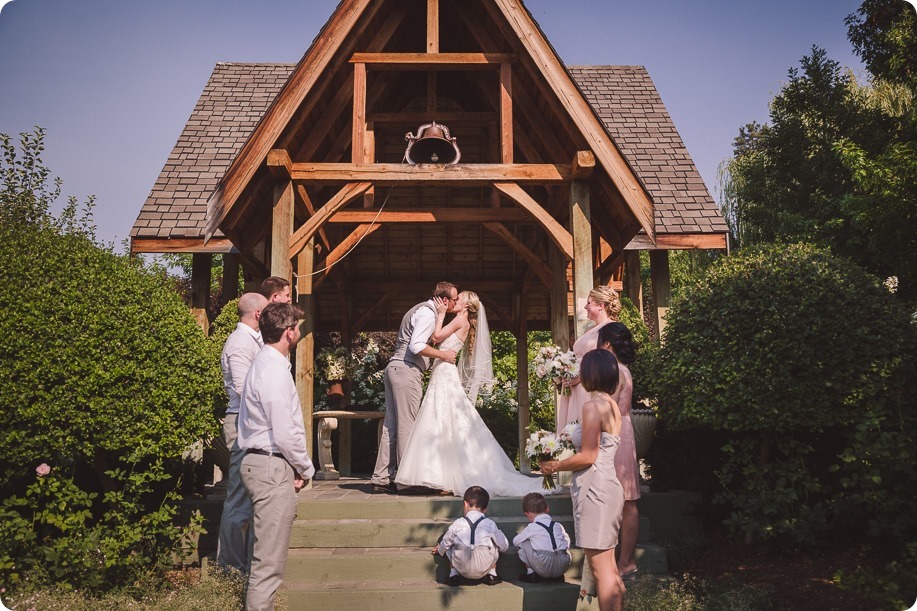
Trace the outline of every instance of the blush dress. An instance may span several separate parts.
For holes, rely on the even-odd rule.
[[[561,394],[558,399],[556,426],[556,430],[560,431],[567,425],[581,418],[583,405],[591,399],[591,395],[583,388],[581,383],[571,388],[571,394],[567,396]],[[580,361],[586,353],[597,348],[598,333],[601,327],[608,323],[592,327],[582,334],[575,342],[572,349]]]
[[[615,454],[614,466],[616,475],[623,488],[624,494],[624,500],[629,501],[640,499],[640,493],[638,475],[638,464],[636,453],[635,436],[631,416],[633,385],[631,373],[625,365],[619,363],[619,371],[625,382],[619,394],[615,399],[622,417],[619,445]]]

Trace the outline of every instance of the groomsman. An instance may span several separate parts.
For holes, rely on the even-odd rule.
[[[292,298],[291,283],[287,279],[275,276],[270,276],[262,282],[259,292],[271,303],[292,303]]]
[[[300,401],[292,375],[289,356],[301,337],[299,325],[303,317],[302,309],[287,303],[271,303],[261,312],[260,325],[264,346],[255,358],[248,372],[242,396],[238,432],[238,446],[245,452],[241,468],[241,480],[253,504],[253,520],[254,548],[244,607],[249,611],[268,611],[273,609],[276,593],[283,579],[296,507],[296,494],[316,472],[307,452],[306,435]]]
[[[252,509],[250,500],[241,482],[240,471],[243,454],[236,443],[238,418],[244,383],[251,364],[264,345],[259,328],[259,320],[262,309],[268,304],[268,300],[259,293],[245,293],[239,299],[237,308],[240,319],[235,329],[226,340],[221,356],[221,366],[224,384],[229,400],[222,428],[222,438],[231,452],[227,481],[227,493],[221,517],[216,561],[221,565],[231,567],[242,572],[248,572],[251,559],[251,546],[250,525]]]

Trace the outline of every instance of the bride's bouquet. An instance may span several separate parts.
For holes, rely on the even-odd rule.
[[[555,460],[565,451],[573,448],[571,437],[572,428],[569,424],[564,430],[558,433],[552,431],[540,430],[533,432],[527,440],[525,448],[526,455],[530,458],[539,461]],[[543,478],[543,489],[548,490],[555,488],[552,475],[546,474]]]
[[[545,346],[539,349],[532,363],[536,376],[540,379],[550,379],[564,395],[570,395],[570,387],[562,387],[562,382],[566,379],[574,378],[579,375],[579,362],[576,354],[572,351],[563,352],[558,346]]]

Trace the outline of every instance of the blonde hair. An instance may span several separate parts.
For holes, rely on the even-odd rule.
[[[471,291],[463,291],[459,294],[467,304],[468,318],[470,325],[470,329],[467,337],[465,343],[468,348],[468,354],[469,358],[473,352],[477,331],[478,312],[480,307],[480,299],[478,295]]]
[[[623,307],[617,292],[610,286],[606,285],[602,285],[591,290],[588,296],[594,303],[603,305],[606,313],[612,321],[618,321]]]

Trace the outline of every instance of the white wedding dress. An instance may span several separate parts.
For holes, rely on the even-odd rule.
[[[518,472],[480,416],[463,388],[456,365],[436,360],[411,436],[394,481],[401,486],[421,486],[448,491],[461,497],[468,487],[475,485],[485,488],[492,498],[523,496],[531,491],[546,494],[560,490],[547,491],[542,490],[542,476],[530,477]],[[463,343],[453,334],[439,345],[439,349],[459,351]]]

